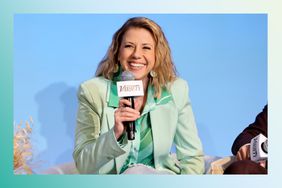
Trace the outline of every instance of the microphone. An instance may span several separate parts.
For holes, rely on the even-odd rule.
[[[128,122],[124,122],[126,126],[126,129],[128,140],[134,140],[135,138],[136,127],[135,126],[135,121],[130,121]],[[135,80],[135,77],[131,72],[127,71],[123,71],[121,77],[123,82],[124,81],[128,81]],[[127,97],[123,97],[128,100],[129,100],[131,104],[130,105],[129,107],[134,109],[135,108],[134,103],[134,98],[133,96],[129,96]]]
[[[250,152],[251,160],[257,162],[264,160],[268,158],[268,140],[264,135],[260,134],[259,134],[251,140],[250,147]]]
[[[130,105],[129,107],[134,109],[135,108],[134,103],[134,97],[137,96],[143,96],[144,94],[142,81],[140,80],[135,80],[135,76],[129,71],[124,71],[123,73],[122,71],[121,80],[123,81],[118,81],[117,84],[118,97],[123,97],[128,100],[129,100],[131,104]],[[135,121],[130,121],[126,122],[123,123],[125,123],[128,140],[134,140],[135,138],[135,134],[136,130],[135,125]]]

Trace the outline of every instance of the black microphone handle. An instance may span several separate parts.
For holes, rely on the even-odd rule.
[[[129,141],[130,140],[134,140],[135,138],[135,130],[136,132],[135,125],[135,121],[127,121],[129,122],[125,122],[127,135]],[[128,107],[135,109],[134,102],[134,97],[127,97],[126,99],[130,101],[131,105]]]

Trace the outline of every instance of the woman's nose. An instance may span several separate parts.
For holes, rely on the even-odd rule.
[[[142,54],[142,52],[140,48],[136,47],[133,52],[132,56],[134,57],[132,58],[136,58],[137,60],[137,58],[141,58]]]

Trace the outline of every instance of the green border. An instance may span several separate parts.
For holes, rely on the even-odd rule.
[[[136,188],[140,187],[187,187],[191,186],[208,187],[245,187],[281,187],[281,181],[279,181],[281,165],[281,142],[279,133],[282,132],[282,124],[280,119],[282,102],[281,98],[282,94],[281,77],[282,66],[281,49],[282,40],[281,13],[281,4],[279,0],[271,1],[252,0],[252,1],[245,0],[229,1],[219,1],[211,0],[207,1],[173,0],[145,0],[141,1],[133,0],[110,0],[108,1],[88,0],[3,0],[0,3],[0,84],[1,88],[0,109],[0,187],[66,187],[70,188],[75,187],[132,187]],[[268,39],[268,75],[269,119],[270,151],[271,157],[269,161],[269,175],[265,176],[186,176],[140,176],[134,175],[130,176],[94,175],[33,175],[29,176],[21,175],[14,175],[12,170],[13,148],[12,138],[13,134],[13,35],[13,16],[17,13],[267,13],[269,34]]]

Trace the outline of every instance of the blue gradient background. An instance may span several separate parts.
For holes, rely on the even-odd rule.
[[[200,136],[203,143],[205,154],[215,156],[226,156],[231,154],[230,150],[233,140],[247,125],[254,121],[255,117],[267,102],[267,14],[261,14],[153,14],[136,14],[132,15],[124,14],[72,14],[16,14],[14,20],[14,121],[18,122],[32,116],[34,121],[33,141],[35,161],[42,160],[41,168],[72,161],[72,155],[77,106],[76,92],[79,83],[92,77],[99,62],[105,54],[115,31],[129,18],[135,16],[146,16],[157,22],[163,29],[171,47],[174,62],[180,76],[189,82],[190,88],[190,96]]]
[[[141,2],[130,1],[126,0],[101,2],[84,0],[78,1],[53,0],[47,1],[38,1],[32,0],[18,1],[20,0],[8,1],[5,0],[0,2],[0,21],[1,25],[0,30],[0,84],[1,88],[0,107],[0,146],[1,150],[0,157],[0,187],[86,187],[127,187],[134,184],[134,187],[185,187],[189,186],[210,187],[281,187],[281,181],[279,181],[281,165],[281,151],[280,147],[281,117],[282,94],[281,81],[282,60],[281,56],[282,28],[280,23],[281,13],[280,8],[282,4],[278,1],[267,2],[263,1],[239,1],[234,2],[226,1],[199,1],[195,2],[187,0],[186,2],[179,0],[174,1],[162,0],[157,0],[153,2],[145,0]],[[269,110],[269,125],[270,123],[269,136],[270,142],[275,144],[270,144],[269,175],[265,176],[167,176],[97,176],[94,175],[84,176],[77,175],[73,176],[69,175],[61,176],[52,175],[46,176],[13,176],[12,165],[13,146],[12,142],[13,130],[13,33],[13,16],[17,13],[131,13],[129,12],[173,13],[268,13],[268,99],[270,107]],[[198,118],[196,107],[195,96],[191,93],[196,118]],[[191,87],[193,80],[188,80],[192,91],[195,86]]]

